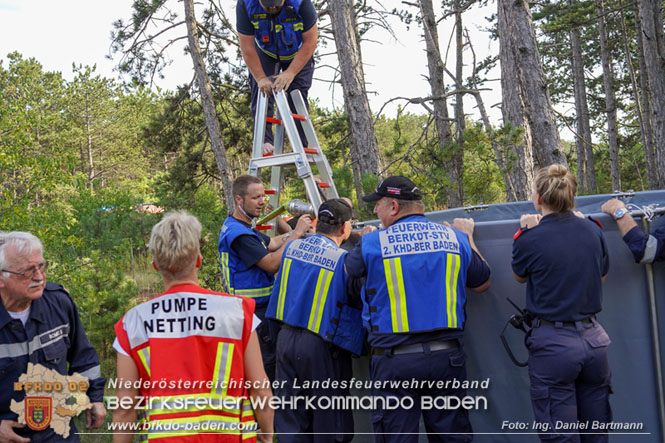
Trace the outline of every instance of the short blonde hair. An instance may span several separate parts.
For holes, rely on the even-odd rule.
[[[536,173],[535,180],[535,190],[547,207],[556,212],[564,212],[572,210],[575,205],[575,198],[577,186],[576,178],[569,172],[565,166],[558,164],[555,164],[542,168]]]
[[[157,267],[164,277],[170,280],[176,280],[190,273],[195,266],[197,257],[200,252],[200,242],[202,227],[197,218],[185,211],[167,213],[162,220],[153,227],[148,247],[153,256],[153,260]]]

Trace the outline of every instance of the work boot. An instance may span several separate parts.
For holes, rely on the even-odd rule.
[[[273,154],[275,147],[274,149],[274,145],[268,142],[265,142],[262,146],[262,153],[264,156]]]

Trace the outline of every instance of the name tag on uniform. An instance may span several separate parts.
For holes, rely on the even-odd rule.
[[[318,238],[314,237],[309,240],[294,240],[286,252],[285,257],[315,265],[333,271],[346,251],[335,248]]]
[[[397,223],[379,232],[379,237],[382,257],[386,258],[403,255],[422,254],[436,252],[459,253],[460,251],[458,240],[454,231],[446,226],[430,222],[409,222],[407,223]]]

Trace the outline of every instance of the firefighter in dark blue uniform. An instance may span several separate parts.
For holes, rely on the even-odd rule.
[[[406,404],[396,409],[376,407],[371,414],[377,442],[417,442],[421,412],[430,441],[470,441],[472,430],[466,409],[420,408],[423,397],[465,397],[465,388],[444,382],[452,380],[466,380],[465,360],[462,345],[466,299],[465,286],[476,292],[485,291],[489,286],[490,269],[478,252],[473,241],[473,221],[469,219],[455,219],[454,228],[431,222],[425,217],[421,194],[411,180],[400,175],[384,179],[374,193],[364,197],[365,201],[376,201],[374,212],[381,220],[383,229],[364,235],[358,246],[347,255],[345,263],[349,277],[367,277],[362,291],[364,323],[369,332],[368,341],[371,346],[370,377],[374,383],[371,392],[373,396],[407,398],[413,399],[413,405]],[[396,380],[408,382],[397,387],[389,383]],[[416,383],[433,383],[433,387],[412,385]]]
[[[661,227],[655,230],[649,235],[643,232],[629,213],[624,202],[617,199],[610,199],[602,205],[601,210],[614,218],[624,241],[628,246],[633,254],[636,263],[652,263],[656,261],[665,261],[665,227]]]
[[[291,110],[296,111],[289,93],[296,89],[300,91],[307,106],[308,91],[312,83],[314,64],[313,56],[318,40],[317,14],[311,0],[238,0],[236,8],[237,28],[241,52],[250,72],[250,82],[252,97],[252,113],[254,117],[259,93],[270,94],[273,89],[275,92],[286,91]],[[270,153],[274,150],[271,124],[267,124],[262,153]],[[301,126],[297,125],[302,143],[307,146],[306,139]],[[268,117],[273,115],[273,101],[269,100]]]
[[[276,395],[283,398],[307,397],[330,398],[349,395],[349,388],[302,388],[304,382],[348,382],[352,377],[351,354],[361,355],[364,338],[359,297],[354,300],[347,293],[347,286],[353,287],[344,270],[344,257],[346,253],[339,245],[350,236],[352,208],[342,199],[329,199],[319,207],[315,236],[289,242],[285,250],[266,316],[282,323],[277,342],[277,358],[276,379],[281,385],[276,390]],[[317,408],[309,411],[302,402],[295,409],[282,408],[275,410],[275,428],[281,443],[298,442],[347,442],[353,438],[353,421],[352,410],[340,408]]]
[[[55,433],[51,426],[38,432],[16,422],[17,415],[9,409],[11,401],[23,402],[27,392],[14,390],[14,384],[27,369],[29,363],[43,366],[65,376],[76,372],[89,379],[87,393],[93,408],[86,410],[86,424],[88,429],[101,427],[106,414],[103,404],[103,394],[105,378],[101,377],[98,355],[87,338],[73,300],[61,285],[45,282],[46,264],[43,257],[43,247],[38,238],[31,234],[23,232],[0,233],[0,441],[25,442],[79,442],[79,436],[73,421],[71,421],[69,435],[66,439]],[[66,406],[53,404],[51,414],[57,407]],[[40,390],[36,396],[45,396]]]
[[[277,334],[276,325],[271,321],[265,321],[265,314],[274,282],[274,274],[278,271],[283,251],[288,239],[298,238],[311,229],[311,218],[307,215],[301,217],[294,230],[282,235],[271,238],[255,229],[251,222],[260,215],[265,205],[265,191],[261,180],[251,175],[242,175],[233,181],[233,191],[236,207],[232,215],[226,219],[221,229],[218,245],[222,278],[225,289],[229,294],[254,298],[256,305],[255,312],[262,322],[257,329],[265,369],[270,379],[274,380],[275,356],[275,345]],[[280,218],[278,223],[287,224]]]
[[[609,337],[594,315],[602,310],[602,285],[609,268],[608,252],[599,224],[572,213],[577,184],[574,176],[562,165],[552,165],[537,172],[532,198],[535,208],[543,215],[523,215],[520,221],[521,227],[514,239],[512,265],[515,278],[521,283],[527,282],[527,311],[534,319],[526,342],[529,353],[530,394],[536,422],[539,426],[541,440],[561,442],[607,442],[607,434],[589,434],[592,422],[606,423],[612,420],[609,400],[611,373],[608,358]]]

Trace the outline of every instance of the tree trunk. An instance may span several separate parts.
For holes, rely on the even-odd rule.
[[[90,113],[88,95],[86,91],[85,98],[85,112],[86,134],[86,142],[88,165],[88,186],[91,190],[93,187],[93,182],[95,174],[94,167],[94,163],[92,147],[92,138],[90,124]]]
[[[615,94],[613,85],[614,77],[611,58],[609,51],[604,17],[605,13],[603,0],[597,0],[597,4],[599,21],[599,29],[601,56],[603,69],[603,80],[605,95],[605,108],[607,117],[608,139],[608,143],[610,158],[611,172],[612,190],[621,190],[621,183],[619,162],[618,155],[619,149],[618,144],[617,115]]]
[[[354,179],[359,205],[363,205],[362,198],[364,191],[362,187],[362,174],[377,174],[379,170],[379,155],[378,142],[375,134],[373,119],[366,92],[362,61],[359,50],[359,45],[352,19],[352,6],[348,0],[330,0],[329,5],[333,34],[337,50],[341,81],[345,103],[345,109],[348,116],[350,135],[349,139],[351,160],[353,165]]]
[[[660,7],[662,3],[658,0],[638,0],[640,27],[637,31],[642,33],[642,43],[645,71],[640,75],[646,74],[647,80],[648,96],[650,108],[650,119],[652,127],[655,156],[655,169],[658,175],[657,188],[665,188],[665,38],[663,34],[663,21]]]
[[[569,33],[571,42],[573,77],[577,126],[577,131],[576,144],[578,156],[578,188],[581,193],[593,193],[597,192],[591,135],[590,122],[590,116],[588,107],[585,74],[584,73],[584,63],[582,53],[582,46],[580,36],[580,31],[578,27],[572,27]],[[574,5],[578,0],[569,0],[569,4]]]
[[[420,0],[419,5],[422,18],[428,65],[428,79],[433,100],[433,108],[434,120],[438,138],[439,151],[445,154],[446,159],[453,146],[453,139],[447,102],[445,95],[444,70],[444,64],[441,55],[439,45],[437,24],[432,2],[431,0]],[[447,188],[446,197],[446,203],[448,207],[459,207],[462,203],[457,204],[457,199],[451,196],[452,192]],[[458,176],[451,169],[446,169],[446,175],[449,181],[454,184]]]
[[[463,205],[463,183],[464,161],[463,163],[465,119],[463,102],[464,94],[460,92],[455,95],[455,142],[453,154],[450,162],[451,166],[451,171],[454,176],[454,180],[452,183],[451,192],[448,193],[448,207],[459,207]],[[464,45],[462,21],[462,16],[460,0],[455,0],[454,5],[455,9],[456,57],[455,87],[459,91],[463,90],[463,53]]]
[[[211,88],[204,61],[202,56],[198,38],[198,29],[194,11],[194,0],[184,0],[185,16],[188,38],[188,48],[192,58],[203,110],[205,123],[208,131],[214,156],[221,178],[225,201],[228,213],[231,213],[234,209],[234,198],[232,194],[232,182],[225,147],[222,140],[220,124],[217,116]]]
[[[536,158],[540,167],[556,163],[567,166],[567,161],[561,149],[560,139],[554,116],[537,46],[529,4],[526,0],[498,0],[505,6],[506,22],[517,69],[518,80],[523,102],[525,114],[530,126]]]
[[[579,31],[576,27],[569,30],[569,36],[571,44],[571,64],[573,80],[574,101],[576,116],[576,133],[575,141],[576,151],[578,191],[583,194],[587,192],[586,166],[585,153],[585,143],[589,143],[590,141],[585,130],[585,118],[588,118],[588,106],[586,115],[584,112],[582,102],[586,103],[586,95],[584,79],[584,69],[582,59]],[[588,120],[586,125],[588,128]]]
[[[655,161],[651,126],[649,118],[649,112],[644,111],[648,105],[648,100],[644,101],[644,94],[646,94],[646,80],[644,75],[640,76],[641,85],[639,88],[631,56],[628,33],[625,21],[625,14],[622,2],[623,1],[619,0],[619,7],[621,15],[624,49],[626,64],[629,67],[636,110],[640,126],[642,145],[647,173],[647,183],[649,189],[657,189],[658,177],[658,173],[655,168]],[[634,8],[636,23],[636,35],[640,72],[647,72],[643,62],[642,41],[642,36],[640,31],[639,16],[636,3]]]
[[[518,80],[516,62],[506,14],[508,2],[500,0],[497,2],[498,14],[498,29],[500,48],[501,81],[502,103],[502,114],[504,125],[510,125],[513,129],[522,128],[524,133],[521,142],[517,144],[512,142],[510,137],[506,137],[506,153],[504,157],[505,169],[501,171],[504,176],[504,182],[512,182],[513,193],[506,191],[510,201],[524,201],[529,199],[533,190],[534,158],[534,152],[532,142],[531,128],[524,112],[524,106]],[[512,194],[515,200],[510,200]],[[497,164],[502,168],[501,162]]]

